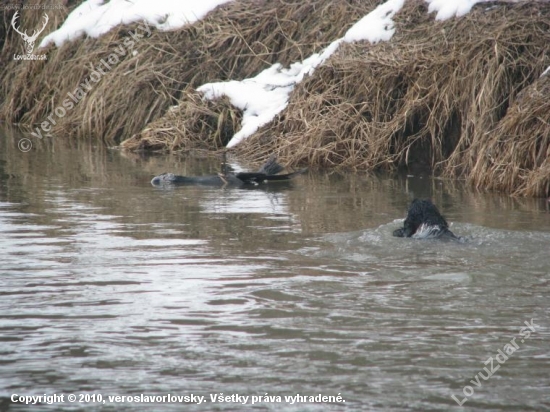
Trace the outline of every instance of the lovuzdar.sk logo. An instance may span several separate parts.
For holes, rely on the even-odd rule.
[[[20,35],[25,42],[25,46],[26,54],[20,55],[14,54],[14,60],[46,60],[47,55],[43,54],[39,55],[33,54],[33,50],[35,45],[36,40],[41,32],[44,30],[49,20],[48,14],[44,13],[44,24],[40,30],[34,30],[33,34],[29,36],[26,31],[23,32],[19,30],[16,24],[16,19],[17,21],[19,11],[16,11],[11,21],[13,29]]]

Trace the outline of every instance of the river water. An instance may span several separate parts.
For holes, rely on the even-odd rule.
[[[420,176],[398,178],[363,174],[308,172],[289,185],[250,189],[192,187],[161,189],[150,186],[150,178],[165,171],[194,175],[218,172],[220,159],[204,157],[159,156],[143,157],[80,142],[71,145],[62,139],[32,140],[33,149],[26,154],[17,149],[19,132],[0,132],[0,410],[137,410],[440,411],[444,410],[521,411],[550,410],[550,308],[550,214],[547,200],[519,199],[472,192],[459,183]],[[399,226],[412,197],[431,197],[451,223],[453,232],[470,240],[464,243],[394,238],[390,233]],[[63,403],[26,406],[20,403],[24,396],[63,394]],[[141,404],[142,396],[165,396],[163,404]],[[196,398],[178,398],[174,396],[205,396],[201,406]],[[234,159],[234,167],[253,168]],[[77,396],[75,403],[68,400],[69,393]]]

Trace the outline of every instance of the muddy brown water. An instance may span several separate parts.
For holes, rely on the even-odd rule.
[[[299,177],[290,185],[250,189],[191,187],[157,189],[148,183],[154,175],[168,170],[182,174],[217,173],[219,160],[205,157],[141,157],[85,143],[70,145],[61,139],[31,140],[34,147],[26,154],[17,149],[20,132],[2,131],[0,141],[0,409],[13,410],[177,410],[401,411],[418,410],[538,411],[550,409],[550,309],[550,215],[547,201],[475,193],[458,183],[421,176],[408,177],[312,172]],[[470,238],[467,243],[410,240],[392,237],[412,196],[432,198],[452,224],[454,233]],[[63,395],[63,403],[24,406],[22,396]],[[141,404],[142,396],[164,396],[165,403]],[[234,167],[250,168],[234,159]]]

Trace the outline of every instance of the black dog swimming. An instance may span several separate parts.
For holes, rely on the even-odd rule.
[[[164,173],[153,178],[150,183],[154,186],[173,185],[195,185],[218,186],[222,187],[229,186],[237,187],[244,186],[256,186],[264,183],[273,182],[287,182],[295,176],[306,171],[306,169],[287,174],[278,174],[285,168],[276,162],[276,158],[272,155],[266,162],[257,172],[243,172],[233,173],[226,170],[225,163],[222,167],[222,172],[216,175],[212,175],[192,177],[176,175],[169,173]]]
[[[462,238],[455,236],[453,232],[449,230],[447,222],[433,203],[429,200],[414,199],[409,207],[407,216],[404,222],[404,227],[398,229],[393,232],[393,236],[400,237],[410,237],[422,239],[437,238],[447,238],[457,240],[461,240]]]

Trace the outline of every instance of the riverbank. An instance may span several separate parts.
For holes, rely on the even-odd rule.
[[[344,43],[334,54],[294,88],[284,111],[231,150],[259,162],[273,152],[288,166],[333,167],[360,170],[430,169],[441,176],[464,179],[479,189],[500,191],[517,196],[550,197],[550,73],[542,75],[550,64],[550,1],[478,3],[467,15],[437,22],[425,2],[408,0],[393,18],[395,32],[390,41]],[[205,83],[251,78],[278,61],[284,68],[324,49],[376,6],[377,2],[316,1],[302,2],[258,2],[253,11],[248,4],[237,1],[220,6],[202,20],[174,31],[145,30],[137,23],[118,27],[96,39],[79,39],[57,48],[53,45],[37,50],[48,55],[46,61],[13,61],[3,52],[22,39],[9,30],[1,58],[8,69],[2,74],[0,116],[11,123],[31,124],[37,139],[48,131],[57,138],[99,138],[109,145],[121,144],[126,150],[185,151],[197,148],[222,150],[241,127],[242,110],[235,108],[228,99],[206,100],[195,90]],[[112,54],[119,56],[115,64],[109,62]],[[80,98],[73,92],[80,87]]]

